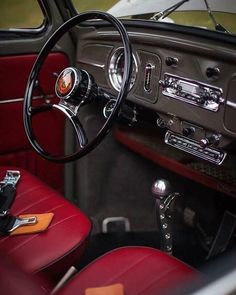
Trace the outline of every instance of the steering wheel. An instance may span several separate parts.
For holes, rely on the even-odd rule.
[[[119,111],[122,104],[128,93],[132,70],[132,52],[127,32],[122,23],[115,17],[107,13],[94,11],[95,12],[82,13],[71,18],[57,29],[44,45],[37,58],[34,64],[28,79],[25,95],[23,110],[23,117],[25,130],[29,141],[36,152],[46,159],[55,162],[63,163],[75,160],[84,156],[96,147],[102,141],[109,131]],[[40,70],[48,54],[62,36],[72,28],[77,25],[83,22],[92,19],[101,19],[106,21],[113,25],[120,34],[124,49],[124,69],[122,85],[117,97],[113,110],[93,139],[89,142],[85,131],[79,117],[79,110],[86,104],[92,103],[98,94],[98,88],[92,76],[86,71],[71,67],[64,69],[58,76],[55,87],[55,92],[59,99],[59,104],[45,104],[35,107],[32,106],[32,95],[37,79]],[[32,117],[37,114],[51,109],[55,109],[60,111],[68,118],[74,129],[79,146],[75,152],[68,155],[55,155],[44,150],[38,142],[32,127]]]

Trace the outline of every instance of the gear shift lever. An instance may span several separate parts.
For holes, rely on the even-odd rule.
[[[154,194],[155,198],[160,199],[164,198],[170,194],[171,190],[171,186],[168,180],[161,179],[154,182],[152,188],[152,193]]]
[[[156,215],[159,226],[160,224],[161,244],[161,250],[168,253],[168,254],[172,254],[173,245],[172,244],[171,221],[173,209],[172,207],[172,203],[179,194],[177,193],[172,193],[171,185],[170,185],[169,181],[162,179],[158,179],[160,180],[155,181],[152,187],[152,192],[156,200],[155,207],[156,205]]]

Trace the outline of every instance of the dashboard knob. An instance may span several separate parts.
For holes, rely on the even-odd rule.
[[[166,57],[166,58],[165,62],[167,66],[176,66],[178,63],[178,58],[170,57]]]
[[[191,126],[190,127],[186,127],[182,130],[182,134],[186,137],[187,137],[195,133],[195,128]]]
[[[173,82],[172,82],[170,86],[171,86],[171,88],[176,90],[180,90],[179,87],[178,83],[175,81]]]
[[[210,144],[209,140],[207,139],[209,138],[204,138],[200,140],[200,146],[203,148],[205,148],[209,146]]]
[[[206,76],[209,78],[215,78],[215,79],[219,77],[220,72],[219,68],[215,67],[214,68],[208,67],[206,70]]]
[[[196,99],[197,104],[198,103],[202,105],[205,103],[206,99],[202,96]]]
[[[112,113],[116,103],[116,99],[110,99],[106,104],[104,107],[103,112],[104,117],[107,119],[109,118],[109,117]]]
[[[213,91],[210,95],[210,99],[216,103],[219,103],[220,98],[218,94],[214,92]]]
[[[206,148],[210,146],[214,145],[216,146],[219,142],[219,136],[217,135],[212,135],[208,137],[206,137],[200,140],[200,143],[199,143],[202,148]]]
[[[197,97],[197,103],[202,104],[202,105],[209,100],[211,95],[209,91],[208,90],[204,90],[200,95],[198,99]]]
[[[167,79],[163,79],[165,80],[161,80],[158,82],[160,83],[158,84],[164,88],[166,88],[170,86],[171,84],[171,82]]]

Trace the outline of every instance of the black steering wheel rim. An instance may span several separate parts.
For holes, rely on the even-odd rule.
[[[96,147],[104,138],[110,130],[122,104],[128,93],[132,70],[132,53],[131,46],[128,35],[124,26],[118,19],[108,13],[96,11],[91,11],[77,15],[70,19],[58,28],[47,41],[41,50],[34,64],[28,79],[25,95],[23,110],[23,118],[25,131],[29,141],[36,152],[46,159],[54,162],[61,163],[71,162],[84,156]],[[83,148],[69,155],[65,155],[61,156],[53,155],[44,150],[38,142],[36,137],[34,134],[32,126],[32,95],[39,72],[47,56],[55,45],[63,35],[75,26],[85,21],[94,19],[102,19],[108,22],[114,26],[120,34],[124,49],[124,73],[120,91],[119,91],[113,111],[97,134],[98,135]]]

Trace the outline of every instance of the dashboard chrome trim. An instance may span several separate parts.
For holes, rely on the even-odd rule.
[[[96,67],[101,69],[105,69],[105,64],[92,62],[93,61],[78,60],[77,62],[78,64],[82,64],[84,65]]]
[[[151,93],[152,89],[151,88],[151,84],[152,74],[153,76],[152,72],[155,68],[155,65],[152,63],[150,62],[146,64],[144,72],[144,85],[143,87],[145,92],[147,93]]]
[[[227,100],[226,105],[234,109],[236,109],[236,103],[231,101]]]
[[[0,100],[0,104],[5,104],[12,103],[23,102],[24,100],[24,98],[14,98],[12,99],[8,99]],[[49,100],[53,98],[54,97],[56,96],[52,94],[50,95],[45,95],[47,96],[42,95],[38,96],[35,96],[31,99],[36,100],[41,100],[39,99]]]
[[[123,47],[118,47],[112,54],[108,64],[108,74],[109,80],[112,86],[115,90],[119,92],[121,87],[122,79],[123,78],[119,76],[117,72],[118,70],[118,64],[123,54]],[[136,58],[134,54],[132,54],[133,58],[133,68],[130,85],[130,89],[128,90],[131,90],[135,83],[138,71],[138,66]]]

